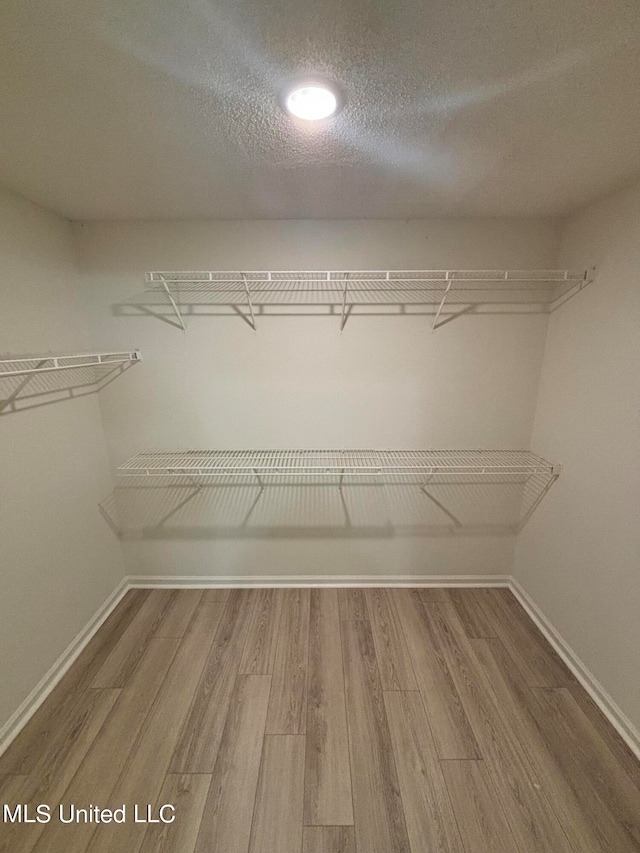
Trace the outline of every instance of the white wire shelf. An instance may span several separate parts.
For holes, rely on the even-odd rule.
[[[148,451],[138,454],[119,466],[118,473],[124,476],[149,477],[231,477],[278,478],[283,477],[301,479],[361,477],[406,477],[444,475],[471,475],[483,477],[490,475],[527,475],[542,474],[558,476],[561,468],[527,451],[515,450],[301,450],[218,450]]]
[[[99,391],[128,368],[142,359],[141,352],[136,351],[90,353],[63,355],[25,355],[8,359],[0,359],[0,416],[68,399],[76,398]]]
[[[113,368],[117,366],[140,361],[142,357],[140,351],[96,353],[56,356],[51,355],[23,356],[10,359],[0,359],[0,378],[19,376],[28,376],[65,370],[87,368]]]
[[[141,529],[156,537],[171,529],[171,535],[206,536],[211,528],[242,536],[267,529],[293,535],[314,535],[316,529],[344,530],[345,535],[379,535],[380,529],[419,533],[518,532],[558,478],[562,467],[524,450],[450,450],[276,449],[272,450],[194,450],[141,452],[119,467],[120,483],[100,508],[109,524],[122,536],[139,537]]]
[[[256,292],[343,292],[345,282],[356,291],[402,292],[411,289],[439,289],[450,281],[462,287],[475,287],[483,285],[488,288],[515,289],[525,286],[552,287],[565,282],[578,282],[588,277],[588,270],[558,270],[416,270],[360,271],[356,270],[330,271],[177,271],[160,272],[154,271],[147,273],[147,282],[163,287],[163,283],[192,285],[197,289],[214,287],[218,290],[239,293],[245,292],[245,282]]]
[[[277,304],[291,305],[302,304],[341,306],[341,329],[345,325],[349,306],[396,304],[432,304],[437,307],[433,328],[437,325],[446,301],[459,303],[494,302],[533,303],[548,307],[574,289],[580,289],[593,279],[593,270],[504,270],[381,270],[267,271],[150,271],[146,278],[150,290],[165,291],[180,325],[184,331],[183,307],[201,304],[244,304],[248,306],[254,330],[256,309]]]

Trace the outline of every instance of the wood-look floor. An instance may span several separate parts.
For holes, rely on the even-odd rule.
[[[108,808],[174,804],[177,816],[174,824],[62,824],[0,824],[0,852],[9,853],[425,853],[628,853],[640,851],[640,766],[512,596],[504,589],[324,589],[130,591],[0,761],[0,802]]]

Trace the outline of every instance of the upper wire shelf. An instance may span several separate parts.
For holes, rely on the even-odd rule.
[[[245,304],[249,307],[251,325],[255,330],[257,309],[278,304],[310,304],[341,307],[341,329],[345,324],[351,307],[355,305],[408,304],[432,303],[435,309],[434,330],[447,300],[462,303],[509,301],[517,303],[530,302],[549,307],[575,289],[580,289],[593,279],[593,270],[514,270],[450,270],[211,271],[150,271],[146,278],[151,290],[164,290],[180,325],[184,331],[183,307],[214,301],[223,304]]]
[[[202,477],[281,477],[310,478],[380,476],[406,477],[444,475],[532,475],[536,474],[559,475],[561,468],[528,451],[515,450],[299,450],[215,450],[147,451],[138,454],[119,466],[118,472],[125,476]]]

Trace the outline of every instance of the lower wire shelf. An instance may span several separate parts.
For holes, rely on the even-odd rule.
[[[135,455],[116,469],[122,478],[111,499],[100,507],[111,526],[123,536],[187,536],[227,535],[231,536],[266,535],[362,535],[457,535],[517,533],[558,477],[562,468],[526,450],[253,449],[217,450],[147,451]]]
[[[123,476],[202,477],[249,477],[311,479],[377,477],[405,478],[440,475],[451,476],[470,475],[481,477],[500,475],[526,475],[543,474],[558,476],[562,468],[528,451],[520,450],[406,450],[299,449],[295,450],[213,450],[145,451],[134,456],[120,466],[117,471]]]

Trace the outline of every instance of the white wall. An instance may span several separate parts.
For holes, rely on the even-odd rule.
[[[542,314],[462,316],[430,334],[431,317],[351,317],[341,336],[337,317],[260,317],[257,335],[239,317],[189,317],[187,334],[152,316],[126,316],[119,305],[143,293],[145,272],[150,269],[479,268],[553,266],[556,252],[556,227],[551,221],[477,221],[220,222],[75,224],[74,230],[81,266],[85,304],[94,346],[141,347],[145,362],[100,394],[112,468],[142,449],[259,447],[528,448],[547,320]],[[271,492],[260,499],[247,524],[241,524],[255,496],[250,490],[230,493],[223,503],[206,491],[177,510],[163,526],[158,522],[189,493],[147,490],[141,507],[119,500],[121,525],[138,530],[124,541],[129,573],[154,575],[451,574],[508,574],[511,570],[514,536],[496,534],[496,504],[509,502],[509,493],[458,492],[453,504],[475,521],[456,536],[442,530],[443,515],[415,489],[387,493],[386,498],[349,494],[352,527],[347,528],[337,492]],[[495,518],[482,517],[489,504]]]
[[[565,464],[562,476],[518,539],[514,575],[634,724],[640,727],[640,186],[600,202],[568,222],[561,245],[561,264],[598,265],[597,281],[550,318],[533,438],[533,450]]]
[[[0,556],[2,587],[0,601],[0,729],[124,576],[121,548],[98,512],[98,502],[111,488],[97,397],[92,395],[0,416]],[[0,357],[32,353],[84,351],[88,344],[75,297],[77,278],[68,223],[8,193],[0,193]],[[7,397],[7,379],[0,381],[0,399]],[[46,389],[37,382],[23,392]],[[32,398],[32,402],[44,402],[50,397]]]

